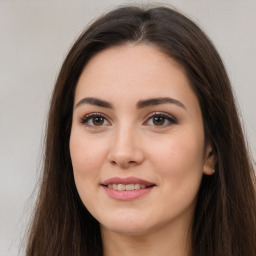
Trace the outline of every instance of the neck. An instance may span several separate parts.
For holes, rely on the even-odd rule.
[[[189,229],[187,228],[185,233],[184,227],[172,227],[168,226],[157,230],[157,229],[148,231],[144,234],[134,234],[118,233],[107,229],[102,227],[101,230],[102,235],[103,247],[104,256],[145,256],[153,256],[158,255],[165,256],[169,255],[176,256],[188,256],[189,254],[190,242]]]

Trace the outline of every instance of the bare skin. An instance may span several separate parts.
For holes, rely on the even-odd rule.
[[[190,246],[190,239],[187,232],[187,226],[183,223],[176,225],[179,227],[171,226],[166,226],[166,228],[161,228],[161,230],[154,232],[149,232],[148,234],[138,235],[130,235],[111,232],[110,233],[108,229],[102,228],[102,236],[103,240],[104,256],[114,256],[118,255],[127,256],[132,256],[130,255],[139,256],[169,255],[178,256],[187,256]]]
[[[204,139],[204,132],[201,111],[198,101],[181,66],[176,62],[162,53],[155,47],[143,44],[127,44],[102,51],[91,59],[83,71],[78,82],[75,94],[73,117],[70,141],[70,150],[76,186],[82,201],[89,211],[100,223],[105,256],[167,255],[178,256],[187,256],[190,246],[190,229],[196,203],[196,198],[203,173],[211,176],[214,163],[214,159],[211,153],[211,146]],[[147,193],[134,198],[122,199],[121,195],[129,195],[134,192],[113,191],[112,185],[105,182],[114,178],[122,179],[134,177],[148,182],[153,185],[148,189]]]

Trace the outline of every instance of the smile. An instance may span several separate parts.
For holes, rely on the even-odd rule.
[[[146,187],[146,185],[144,184],[110,184],[109,183],[108,188],[115,190],[122,191],[129,191],[134,190],[145,189]]]
[[[135,177],[128,177],[124,178],[118,177],[113,177],[101,183],[101,184],[105,191],[109,197],[114,199],[123,201],[134,200],[143,196],[149,193],[157,185],[148,181]]]

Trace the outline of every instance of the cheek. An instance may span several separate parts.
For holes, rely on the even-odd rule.
[[[71,130],[70,145],[70,152],[73,169],[74,177],[76,186],[82,200],[83,202],[91,194],[93,189],[96,189],[91,184],[99,184],[99,176],[102,164],[105,158],[104,149],[102,146],[102,143],[97,143],[97,140],[93,139],[89,137],[85,136],[84,132],[77,129]]]
[[[93,200],[93,196],[97,187],[95,184],[99,183],[99,173],[101,161],[100,152],[103,148],[96,144],[98,143],[90,143],[90,139],[86,138],[83,132],[76,129],[71,131],[70,144],[69,145],[75,183],[78,193],[81,199],[86,207],[90,207],[91,203]]]
[[[93,173],[97,173],[98,167],[103,159],[102,155],[104,154],[104,149],[102,145],[102,143],[97,142],[97,140],[85,136],[84,131],[78,131],[80,130],[75,128],[75,129],[71,131],[70,144],[70,152],[73,168],[75,174],[84,175],[88,175],[92,172]],[[93,172],[91,171],[94,170]]]
[[[190,212],[194,210],[198,191],[201,182],[203,171],[202,172],[203,164],[202,158],[203,152],[203,141],[192,139],[186,136],[185,136],[170,140],[169,143],[165,143],[159,151],[155,153],[155,168],[161,185],[160,187],[163,195],[166,195],[160,199],[160,203],[159,210],[160,208],[165,212],[172,212],[173,216],[178,215],[182,212]],[[165,152],[161,154],[158,152]]]
[[[160,178],[169,182],[175,187],[181,187],[199,186],[203,171],[203,163],[204,165],[203,156],[204,142],[201,136],[197,135],[197,133],[192,133],[185,132],[175,136],[170,136],[169,140],[165,140],[165,142],[158,145],[152,153],[154,157],[155,161],[154,160],[155,169],[160,177]]]

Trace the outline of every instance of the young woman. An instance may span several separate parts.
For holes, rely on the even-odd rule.
[[[256,213],[255,174],[247,152],[229,80],[219,55],[209,39],[193,22],[176,11],[163,7],[148,9],[133,7],[123,7],[110,12],[93,23],[78,39],[66,57],[55,86],[50,107],[45,154],[45,163],[40,192],[27,246],[27,256],[88,255],[132,255],[213,256],[256,256]]]

